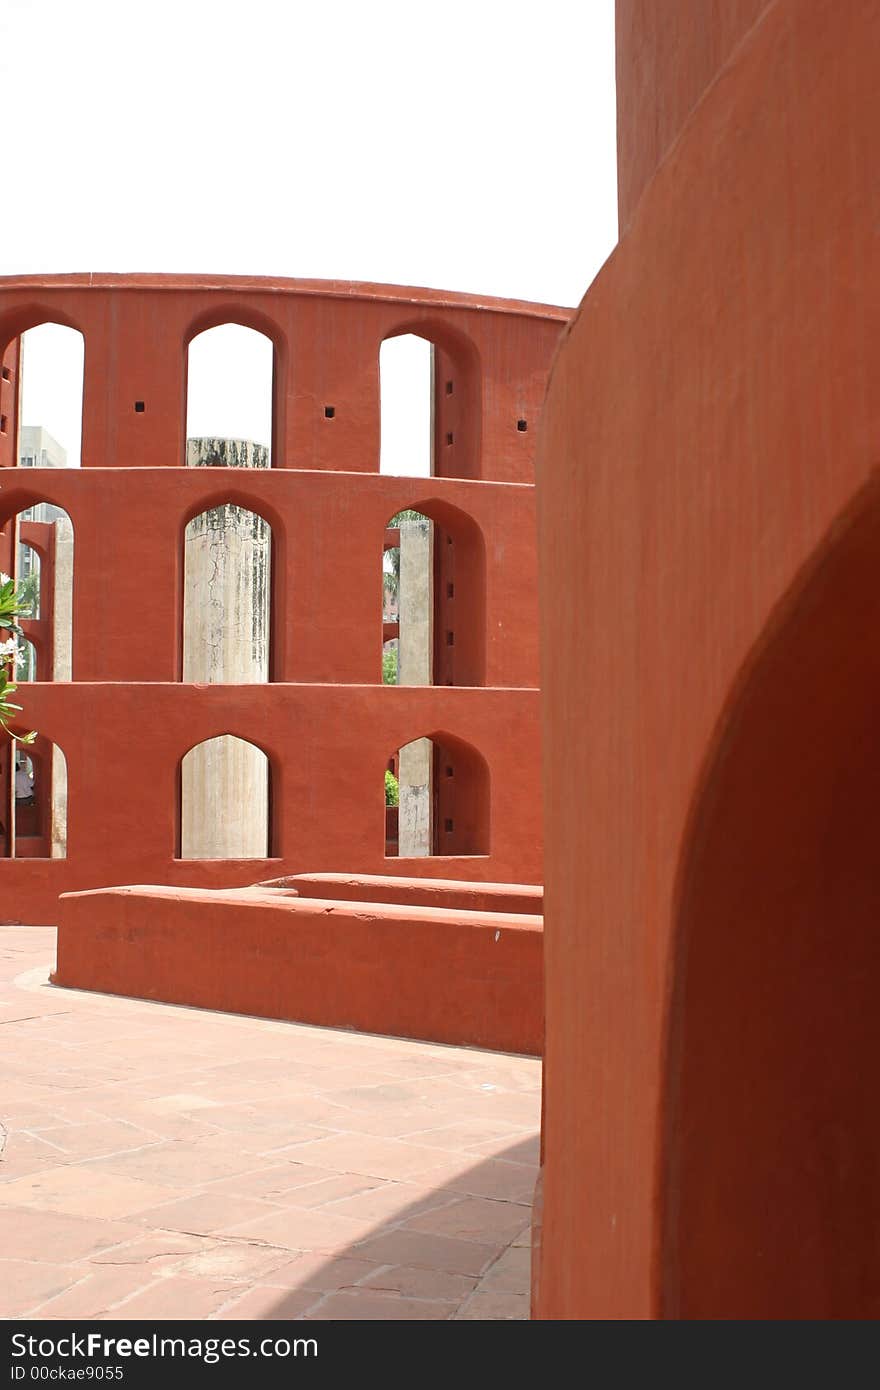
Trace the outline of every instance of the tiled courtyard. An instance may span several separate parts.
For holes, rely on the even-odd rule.
[[[540,1104],[540,1064],[537,1060],[244,1018],[57,989],[47,983],[56,945],[53,929],[6,926],[0,934],[0,1317],[47,1319],[518,1319],[528,1317],[530,1203],[536,1174]]]

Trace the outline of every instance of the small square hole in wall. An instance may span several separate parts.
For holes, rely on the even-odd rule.
[[[520,432],[525,432],[527,429],[527,422],[524,418],[517,419],[517,430]]]
[[[447,765],[445,768],[445,775],[448,779],[454,777],[454,770],[452,766]]]
[[[447,395],[453,394],[454,387],[452,381],[447,381],[445,384],[445,391]]]
[[[333,419],[335,416],[335,407],[331,405],[325,405],[324,410],[324,417],[327,419]]]
[[[454,598],[454,583],[448,582],[446,588],[447,598],[450,599]]]
[[[0,371],[0,375],[3,381],[11,381],[11,369],[4,366]]]
[[[444,818],[444,829],[446,833],[451,833],[454,829],[454,824],[453,820],[449,818]]]
[[[446,631],[446,645],[450,646],[454,645],[454,631]]]
[[[0,434],[7,434],[7,425],[8,423],[6,415],[0,415]]]
[[[135,401],[134,405],[134,409],[135,413],[145,413],[145,401]]]
[[[446,442],[447,446],[451,446],[454,441],[454,436],[452,432],[447,432],[446,437]]]

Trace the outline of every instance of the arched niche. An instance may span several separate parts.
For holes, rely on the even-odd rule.
[[[6,857],[21,859],[65,858],[67,854],[68,818],[68,778],[66,758],[61,748],[45,735],[38,735],[33,745],[25,746],[9,741],[4,751],[4,784],[8,789],[9,803],[0,815]],[[13,838],[8,834],[9,804],[12,808],[11,820],[15,831]]]
[[[22,468],[49,468],[78,467],[81,461],[85,340],[82,332],[70,324],[51,319],[29,323],[29,317],[24,320],[29,325],[18,333],[17,375],[19,387],[15,460]]]
[[[191,467],[270,468],[277,453],[276,444],[280,436],[278,379],[279,375],[278,349],[273,328],[259,317],[247,323],[215,312],[192,325],[186,340],[186,450],[184,463]]]
[[[182,859],[264,859],[269,857],[271,844],[270,763],[265,751],[250,741],[231,734],[224,734],[197,743],[183,756],[180,767],[179,847],[177,856]]]
[[[875,1096],[880,1053],[880,718],[880,485],[873,482],[836,526],[771,620],[728,704],[693,812],[681,867],[669,1035],[662,1266],[666,1316],[685,1318],[871,1318],[880,1308],[880,1113]]]
[[[478,351],[470,340],[442,322],[422,321],[401,325],[383,339],[379,351],[381,427],[380,472],[398,476],[424,476],[480,478],[481,474],[482,398],[481,368]]]
[[[75,544],[73,523],[65,509],[44,495],[13,487],[0,496],[0,568],[14,577],[28,605],[19,619],[25,635],[37,651],[40,681],[72,679],[73,649],[73,599]]]
[[[490,844],[490,776],[487,762],[472,745],[442,730],[409,740],[390,753],[383,778],[383,824],[386,857],[413,858],[488,855]],[[393,778],[393,795],[389,795],[388,774]]]
[[[385,523],[382,544],[382,612],[381,677],[384,684],[481,686],[485,683],[486,655],[486,564],[484,539],[478,523],[460,509],[430,497],[394,512]]]
[[[181,677],[186,682],[240,684],[261,683],[272,679],[273,595],[273,528],[264,515],[232,499],[219,501],[190,517],[183,531],[181,641]]]

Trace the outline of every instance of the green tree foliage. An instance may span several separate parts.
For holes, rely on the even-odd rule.
[[[21,706],[11,701],[9,697],[17,691],[11,677],[19,651],[19,640],[23,634],[17,618],[30,612],[28,599],[17,590],[13,581],[7,575],[0,575],[0,629],[10,635],[0,643],[0,730],[9,737],[23,744],[32,744],[36,733],[12,734],[10,727],[22,710]]]
[[[399,806],[399,785],[398,780],[390,771],[386,770],[385,775],[385,802],[386,806]]]
[[[382,679],[384,684],[392,685],[396,685],[398,681],[398,654],[397,649],[393,648],[383,650],[382,661]]]

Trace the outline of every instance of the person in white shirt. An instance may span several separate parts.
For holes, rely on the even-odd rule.
[[[16,805],[26,806],[34,804],[33,781],[27,770],[26,764],[22,762],[17,765],[15,773],[15,795]]]

